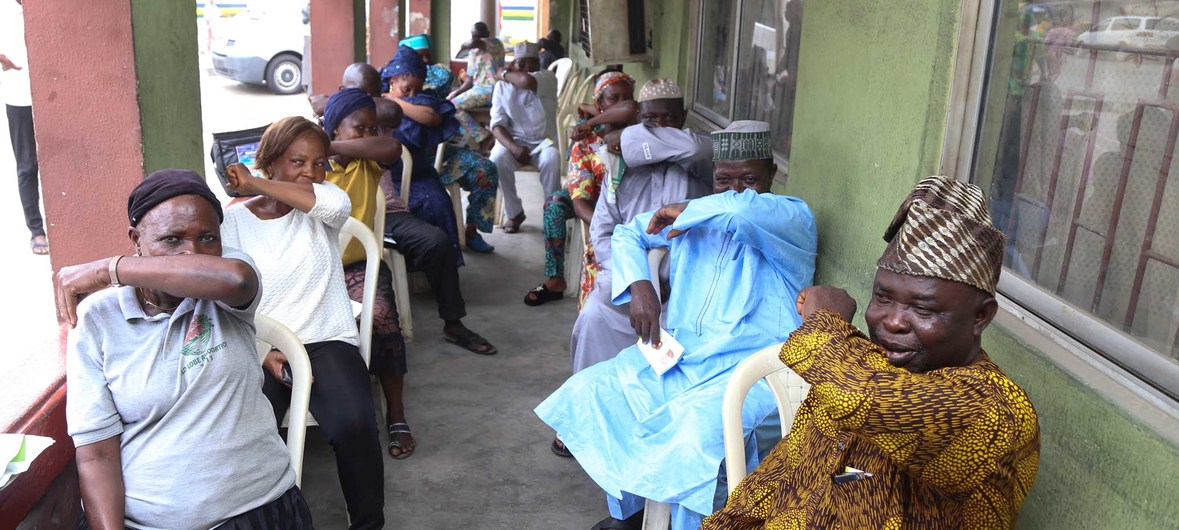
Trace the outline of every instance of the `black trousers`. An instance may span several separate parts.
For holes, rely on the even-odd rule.
[[[17,167],[18,187],[27,227],[33,236],[45,234],[39,202],[38,162],[31,106],[16,106],[6,105],[9,134]]]
[[[340,341],[305,344],[314,377],[309,408],[334,450],[339,478],[346,503],[352,529],[381,529],[384,524],[384,495],[383,456],[370,389],[368,371],[356,347]],[[277,421],[281,422],[289,406],[290,390],[268,374],[264,379],[263,391],[273,406]]]
[[[407,269],[424,272],[435,294],[440,318],[447,321],[458,320],[466,316],[465,305],[460,288],[458,270],[457,250],[443,230],[404,211],[386,213],[385,236],[397,241],[397,249],[406,257]]]
[[[309,507],[297,486],[293,486],[274,501],[233,517],[218,526],[217,530],[310,530],[314,528]],[[84,512],[80,517],[75,530],[91,530],[90,526]],[[127,530],[134,530],[134,527],[126,527]]]

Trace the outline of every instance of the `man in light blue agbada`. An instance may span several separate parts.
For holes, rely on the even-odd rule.
[[[605,490],[611,515],[593,528],[640,528],[644,498],[673,504],[673,529],[697,528],[705,515],[712,512],[723,450],[721,401],[733,367],[757,350],[785,339],[802,321],[794,306],[799,291],[812,283],[817,244],[815,224],[810,208],[800,199],[768,193],[774,174],[769,127],[765,122],[739,121],[714,134],[714,194],[643,214],[616,228],[611,243],[613,250],[613,303],[630,303],[635,334],[642,340],[660,342],[660,304],[648,266],[648,251],[661,247],[670,249],[671,293],[664,329],[684,347],[683,357],[660,376],[634,344],[612,358],[578,372],[535,410],[541,419],[562,435],[563,441],[589,475]],[[776,411],[770,389],[759,383],[746,399],[743,415],[746,437]],[[752,461],[740,465],[756,465],[757,451],[747,451]]]

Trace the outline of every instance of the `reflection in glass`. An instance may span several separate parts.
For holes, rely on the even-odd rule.
[[[737,94],[733,120],[748,119],[769,122],[773,128],[776,154],[788,159],[790,150],[802,14],[802,0],[747,0],[743,5],[738,65]]]
[[[701,33],[697,73],[695,103],[705,107],[727,119],[731,118],[730,109],[730,99],[733,43],[731,36],[734,26],[734,12],[736,8],[736,1],[713,1],[702,1],[701,14]]]
[[[1179,55],[1179,7],[1164,8],[1162,3],[1072,1],[1032,4],[1003,1],[1003,12],[1017,12],[1016,24],[997,39],[990,90],[1002,93],[988,98],[988,112],[1001,112],[1002,120],[984,120],[975,180],[988,183],[994,222],[1009,236],[1006,265],[1013,272],[1131,335],[1173,361],[1179,356],[1179,171],[1174,164],[1179,119],[1179,92],[1170,88],[1179,71],[1172,66]]]

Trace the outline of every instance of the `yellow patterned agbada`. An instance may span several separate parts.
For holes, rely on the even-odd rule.
[[[790,434],[779,443],[758,469],[739,484],[722,510],[703,521],[702,530],[784,529],[1012,529],[1022,503],[1035,478],[1039,460],[1039,429],[1036,413],[1026,394],[985,355],[970,366],[943,368],[918,375],[890,365],[879,347],[834,312],[818,311],[791,335],[780,353],[783,361],[813,386],[797,413]],[[832,476],[844,472],[846,465],[874,475],[838,485]]]

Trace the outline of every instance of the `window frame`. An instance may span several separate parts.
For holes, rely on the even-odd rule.
[[[1171,417],[1179,418],[1179,364],[1168,361],[1165,353],[1154,350],[1129,334],[1018,275],[1005,266],[998,285],[999,294],[1045,323],[1038,328],[1056,342],[1071,341],[1070,350],[1080,355],[1089,356],[1115,365],[1124,377],[1116,378],[1123,384],[1131,385],[1133,391],[1156,396]],[[981,130],[988,118],[986,105],[991,86],[997,85],[989,70],[1002,14],[999,10],[1002,0],[961,0],[958,49],[956,54],[940,169],[942,174],[967,182],[973,182],[982,146]],[[1001,112],[1001,108],[988,111]]]
[[[718,130],[726,127],[734,121],[705,106],[697,103],[698,85],[698,72],[690,71],[686,76],[685,99],[689,119],[687,123],[698,125],[707,130]],[[703,4],[709,0],[694,0],[689,3],[689,42],[688,65],[699,65],[704,35]],[[731,29],[736,41],[740,39],[744,28],[741,15],[747,0],[735,0],[735,21]],[[739,67],[740,43],[732,47],[730,58],[734,73],[728,77],[728,87],[732,95],[736,82],[735,70]],[[784,178],[789,172],[789,159],[783,157],[775,150],[772,157],[779,170],[779,176],[784,183]],[[732,117],[736,98],[730,97],[728,101],[728,114]]]

